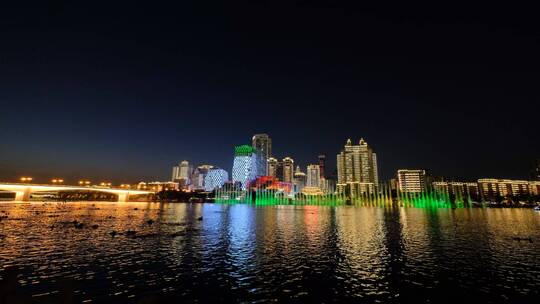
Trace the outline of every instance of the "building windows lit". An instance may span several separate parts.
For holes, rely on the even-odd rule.
[[[212,191],[218,188],[221,188],[228,181],[229,177],[228,173],[224,170],[219,168],[210,168],[204,179],[204,187],[205,191]]]
[[[293,159],[289,157],[285,157],[282,161],[283,172],[283,176],[282,181],[284,182],[291,183],[293,182],[294,168],[294,161]]]
[[[307,166],[307,180],[306,187],[315,187],[319,188],[320,186],[321,181],[320,176],[320,168],[318,164],[312,164]]]
[[[357,145],[353,145],[351,140],[348,139],[342,151],[337,156],[337,168],[338,178],[336,187],[337,193],[344,193],[348,196],[355,198],[362,193],[372,193],[377,190],[379,181],[378,173],[377,156],[362,137]]]
[[[233,163],[232,176],[232,183],[240,183],[242,190],[247,190],[248,184],[256,179],[258,166],[256,150],[252,147],[248,145],[244,145],[240,146],[235,146],[235,155]]]
[[[426,174],[425,170],[416,170],[402,169],[397,171],[398,187],[399,191],[409,193],[421,193],[427,191],[426,184]]]
[[[252,147],[257,153],[258,160],[257,176],[261,176],[270,175],[268,172],[267,160],[272,157],[272,143],[271,139],[268,134],[255,134],[252,138]]]

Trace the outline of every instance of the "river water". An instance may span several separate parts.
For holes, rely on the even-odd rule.
[[[0,300],[15,302],[167,303],[179,299],[185,302],[341,302],[434,303],[444,301],[487,303],[536,303],[540,297],[540,213],[527,209],[441,209],[299,206],[258,206],[246,205],[83,202],[77,203],[5,203],[0,203]]]

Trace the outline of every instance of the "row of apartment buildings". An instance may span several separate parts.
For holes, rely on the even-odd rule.
[[[458,196],[488,199],[493,199],[498,197],[517,196],[540,195],[540,181],[515,180],[507,179],[503,179],[485,178],[479,179],[475,182],[454,182],[431,181],[424,170],[411,170],[405,169],[403,170],[398,170],[394,188],[402,192],[413,193],[419,193],[432,190],[435,192]]]

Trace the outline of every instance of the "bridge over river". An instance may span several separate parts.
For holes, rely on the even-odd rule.
[[[154,191],[127,189],[111,188],[95,186],[80,186],[58,185],[34,184],[12,183],[0,183],[0,191],[15,192],[15,201],[27,201],[30,199],[30,195],[34,192],[66,191],[92,191],[116,194],[119,202],[124,202],[128,201],[130,195],[151,194],[156,192]]]

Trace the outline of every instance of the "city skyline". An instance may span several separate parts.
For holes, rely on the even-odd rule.
[[[78,180],[82,179],[87,180],[91,179],[96,184],[105,181],[110,182],[112,181],[118,184],[125,182],[134,183],[142,181],[165,181],[178,179],[189,179],[188,172],[194,171],[194,166],[210,166],[228,168],[227,172],[232,172],[233,162],[220,166],[211,161],[203,162],[194,162],[184,159],[181,161],[175,161],[176,165],[172,165],[172,177],[164,173],[158,176],[145,179],[141,178],[136,178],[130,181],[126,181],[126,178],[118,178],[96,177],[89,178],[82,175],[75,175],[71,176],[67,173],[68,179],[65,178],[66,174],[32,174],[24,173],[5,178],[4,181],[19,181],[21,177],[30,176],[35,180],[35,175],[42,182],[49,182],[59,176],[74,183]],[[490,176],[483,174],[459,176],[447,176],[440,174],[434,174],[431,168],[423,167],[419,166],[415,167],[404,167],[388,169],[382,177],[379,173],[374,184],[385,183],[398,176],[397,170],[424,170],[432,177],[443,179],[447,181],[458,181],[462,180],[471,181],[484,178],[495,178],[525,180],[535,180],[532,175],[534,170],[539,171],[536,167],[540,160],[533,160],[528,163],[529,167],[525,168],[520,176],[516,177],[502,176]],[[290,156],[286,156],[282,161],[271,156],[267,159],[275,160],[278,176],[283,180],[283,161],[288,159],[292,161],[292,165],[289,169],[290,180],[292,180],[294,169],[298,164]],[[338,183],[339,177],[338,161],[334,162],[332,167],[328,165],[328,159],[323,160],[327,176],[333,176]],[[320,168],[321,164],[321,157],[326,154],[312,153],[313,157],[304,164],[299,165],[305,170],[311,165],[317,163]],[[268,169],[266,162],[261,159],[257,159],[257,172],[263,169],[266,174]],[[264,135],[270,137],[270,147],[272,135],[264,133],[262,134],[255,134],[253,137],[253,151],[258,151],[255,147],[254,137],[258,135]],[[378,167],[384,167],[375,159],[375,171],[379,171]],[[350,137],[346,143],[345,148],[352,143]],[[338,154],[338,160],[345,150],[342,149]],[[360,137],[360,144],[364,144],[364,138]],[[289,155],[279,150],[278,154]],[[180,167],[185,166],[181,174],[180,173]],[[371,154],[371,144],[368,148]],[[170,173],[171,166],[167,167]],[[259,174],[260,177],[265,174]]]

